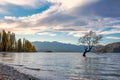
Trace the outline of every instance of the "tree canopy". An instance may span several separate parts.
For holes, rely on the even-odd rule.
[[[85,57],[87,52],[90,52],[93,47],[97,45],[102,38],[102,35],[97,34],[96,32],[91,31],[87,33],[82,37],[78,39],[80,40],[78,42],[84,45],[84,52],[83,56]]]
[[[31,42],[28,40],[24,39],[20,39],[16,40],[15,33],[11,33],[10,31],[6,32],[4,29],[0,34],[0,52],[35,52],[36,50],[35,46],[33,46]]]

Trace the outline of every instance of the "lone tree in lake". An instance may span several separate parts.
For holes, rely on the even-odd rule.
[[[102,35],[97,34],[96,32],[91,31],[87,33],[82,37],[78,39],[80,40],[78,42],[84,45],[84,51],[83,56],[86,57],[86,53],[91,51],[93,47],[97,45],[102,38]]]

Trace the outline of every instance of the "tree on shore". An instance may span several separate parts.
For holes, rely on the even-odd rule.
[[[12,32],[8,31],[8,51],[12,51],[15,47],[15,43],[16,39],[15,37],[15,33],[10,33]]]
[[[91,51],[93,47],[97,45],[102,38],[102,35],[97,34],[96,32],[91,31],[89,32],[83,36],[84,37],[79,38],[78,42],[84,45],[84,51],[83,56],[86,57],[86,53]]]
[[[22,43],[20,38],[18,41],[18,52],[21,52],[22,50]]]
[[[32,45],[30,41],[26,40],[25,39],[24,47],[24,51],[26,51],[31,52],[36,51],[35,46]]]
[[[8,48],[8,34],[4,31],[6,30],[3,30],[2,41],[2,51],[6,52]]]
[[[25,39],[24,38],[22,42],[22,39],[20,39],[16,40],[15,33],[12,33],[8,31],[7,33],[4,29],[0,34],[0,51],[3,52],[35,52],[36,50],[34,46],[33,46],[31,42]]]

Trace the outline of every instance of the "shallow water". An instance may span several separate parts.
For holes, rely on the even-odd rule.
[[[17,53],[11,54],[13,53],[8,53],[8,55],[2,56],[0,53],[0,62],[5,62],[11,64],[17,65],[21,65],[25,66],[25,68],[36,70],[40,70],[53,71],[59,74],[58,80],[60,78],[62,79],[59,80],[62,80],[63,79],[61,77],[65,77],[64,78],[63,80],[83,80],[83,79],[88,80],[86,79],[93,80],[120,80],[120,53],[116,53],[100,54],[88,53],[86,58],[82,57],[82,54],[80,53],[32,53],[28,54],[22,53]]]

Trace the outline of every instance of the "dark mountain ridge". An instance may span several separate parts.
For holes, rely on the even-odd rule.
[[[54,41],[55,42],[41,42],[35,41],[37,42],[32,42],[32,43],[36,48],[38,52],[83,52],[83,50],[84,50],[82,45],[78,46],[78,45],[63,43]]]
[[[34,41],[36,42],[32,42],[32,43],[36,48],[38,52],[83,52],[84,50],[84,49],[83,45],[78,45],[65,43],[57,42],[56,41],[52,42],[42,42]],[[120,53],[120,42],[114,42],[116,43],[112,43],[104,46],[103,45],[99,45],[93,48],[92,51],[92,52],[103,53]]]
[[[104,46],[101,46],[95,49],[95,53],[96,52],[109,53],[120,53],[120,42],[114,42],[116,43],[112,43]]]

